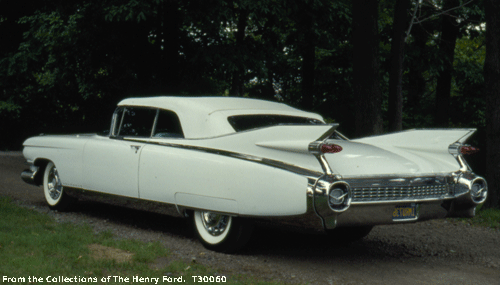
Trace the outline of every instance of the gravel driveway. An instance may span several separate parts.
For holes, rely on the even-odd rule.
[[[220,274],[248,274],[262,280],[284,281],[288,283],[333,284],[500,284],[500,230],[474,227],[460,221],[451,219],[411,224],[375,227],[368,237],[360,241],[347,245],[339,246],[332,244],[322,235],[310,235],[267,228],[257,228],[248,246],[241,253],[234,255],[216,253],[205,250],[195,239],[183,219],[89,201],[82,201],[77,204],[73,211],[65,213],[50,211],[45,204],[42,189],[21,182],[20,173],[26,166],[20,152],[0,152],[0,195],[11,197],[20,204],[48,214],[60,222],[84,223],[92,225],[96,231],[110,230],[119,237],[138,239],[144,241],[159,241],[172,251],[171,259],[181,259],[206,265],[218,269]],[[158,267],[171,260],[158,260]]]

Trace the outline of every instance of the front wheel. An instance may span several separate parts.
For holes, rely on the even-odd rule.
[[[44,172],[43,181],[44,195],[50,209],[54,210],[63,211],[67,209],[75,200],[74,198],[69,196],[64,192],[64,188],[62,184],[61,178],[54,163],[53,162],[49,162],[46,167]]]
[[[228,253],[235,252],[246,244],[250,238],[253,227],[250,223],[240,218],[213,212],[196,210],[192,215],[195,233],[205,248],[220,252]]]

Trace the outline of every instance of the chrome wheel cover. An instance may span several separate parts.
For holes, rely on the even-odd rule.
[[[227,228],[229,222],[230,216],[215,213],[206,211],[202,211],[201,214],[201,219],[204,229],[205,227],[206,232],[213,236],[218,236],[224,233]]]
[[[60,198],[63,188],[59,175],[55,166],[50,171],[48,175],[48,181],[47,186],[50,197],[54,200],[58,200]]]

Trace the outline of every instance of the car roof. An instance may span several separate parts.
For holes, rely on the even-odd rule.
[[[228,117],[236,115],[268,114],[298,116],[317,119],[323,121],[323,119],[320,115],[299,110],[282,103],[256,99],[228,97],[193,97],[171,96],[158,96],[154,97],[142,97],[123,99],[117,106],[136,106],[158,108],[172,111],[176,113],[180,119],[185,138],[201,138],[214,137],[235,132],[227,120]]]

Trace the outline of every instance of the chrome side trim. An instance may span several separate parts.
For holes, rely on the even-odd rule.
[[[159,145],[176,148],[190,150],[199,151],[207,153],[221,155],[257,163],[281,169],[305,176],[313,176],[318,177],[324,174],[322,172],[305,168],[295,165],[271,159],[256,156],[247,154],[243,154],[230,151],[204,147],[161,142],[142,141],[140,142],[151,144]],[[132,141],[136,141],[135,139],[125,138],[123,140]]]
[[[65,193],[80,200],[87,200],[102,203],[139,210],[140,210],[178,217],[184,217],[175,204],[173,204],[162,202],[146,200],[138,198],[128,197],[106,193],[65,186],[64,189]]]

